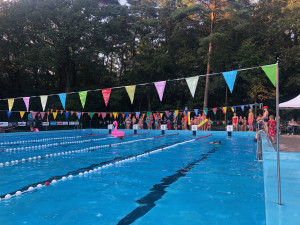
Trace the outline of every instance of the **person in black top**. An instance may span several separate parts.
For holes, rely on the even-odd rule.
[[[36,117],[36,121],[38,130],[40,131],[41,129],[42,118],[40,112],[39,112]]]

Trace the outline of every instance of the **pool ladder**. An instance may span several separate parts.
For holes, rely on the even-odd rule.
[[[265,126],[263,130],[259,130],[257,134],[257,146],[256,157],[258,161],[262,161],[263,160],[262,149],[262,140],[261,136],[262,134],[265,135],[267,134]],[[260,120],[257,122],[258,130],[259,128],[260,123],[262,123],[264,126],[264,121],[262,120]],[[269,139],[269,138],[267,138],[268,143],[270,146]]]

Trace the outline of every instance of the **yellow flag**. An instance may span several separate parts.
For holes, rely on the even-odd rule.
[[[22,119],[25,113],[25,111],[21,111],[20,114],[21,119]]]
[[[192,124],[191,123],[190,118],[190,113],[192,112],[188,112],[188,125]]]
[[[57,112],[53,112],[53,116],[55,120],[57,116]]]
[[[179,110],[176,110],[174,111],[177,117],[178,117]]]
[[[160,113],[161,118],[163,118],[163,113]]]
[[[130,86],[125,86],[125,88],[128,94],[131,101],[131,104],[133,104],[134,97],[136,86],[137,85],[134,85]]]
[[[226,113],[227,109],[227,107],[223,107],[223,112]]]
[[[118,114],[119,113],[115,112],[112,114],[114,115],[114,119],[116,119],[118,115]]]
[[[8,106],[10,112],[12,108],[14,103],[14,99],[12,98],[13,99],[8,99]]]
[[[225,126],[225,121],[223,121],[222,122]]]
[[[232,112],[234,112],[234,108],[232,106],[231,108]]]

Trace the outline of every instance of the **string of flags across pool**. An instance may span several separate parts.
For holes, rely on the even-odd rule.
[[[127,92],[132,105],[133,104],[136,86],[142,86],[147,85],[154,84],[158,94],[160,101],[162,101],[166,84],[168,82],[176,81],[181,80],[185,80],[193,98],[195,94],[199,78],[199,77],[207,75],[200,75],[186,78],[180,78],[171,80],[155,82],[134,85],[126,86],[115,87],[102,89],[88,90],[84,91],[55,94],[37,96],[0,99],[1,100],[8,100],[8,111],[11,112],[16,99],[22,99],[25,105],[27,113],[29,111],[29,107],[30,99],[35,97],[39,97],[40,99],[43,111],[45,111],[46,106],[49,95],[50,96],[58,95],[62,105],[63,109],[65,110],[66,101],[67,95],[74,94],[78,94],[83,108],[84,109],[87,97],[88,92],[101,91],[106,107],[109,101],[110,96],[113,89],[117,89],[124,88]],[[269,65],[257,67],[247,68],[233,71],[217,73],[209,74],[210,75],[215,75],[222,74],[224,78],[231,93],[232,94],[235,82],[238,71],[242,71],[259,68],[263,70],[274,86],[276,86],[276,74],[277,64],[272,64],[274,65]],[[9,112],[7,116],[10,116]]]
[[[253,106],[258,106],[258,108],[262,109],[263,103],[253,103],[255,104],[250,104],[233,106],[206,108],[202,110],[198,109],[180,111],[180,110],[155,111],[151,111],[129,112],[83,112],[52,109],[47,112],[40,112],[42,120],[46,114],[48,119],[51,114],[55,120],[59,112],[62,116],[64,113],[66,120],[71,116],[75,115],[79,119],[85,114],[89,115],[92,120],[95,115],[100,119],[104,119],[107,117],[116,119],[120,117],[125,118],[130,117],[134,115],[138,118],[147,116],[148,117],[153,113],[160,113],[161,117],[165,114],[168,118],[173,111],[177,117],[185,111],[186,114],[194,112],[197,117],[202,111],[206,116],[210,110],[216,115],[218,110],[221,110],[225,115],[227,112],[227,110],[231,110],[233,112],[237,112],[238,107],[244,112],[246,106],[253,110]],[[10,111],[6,110],[8,118],[10,117],[12,113],[19,113],[22,120],[26,112],[24,111]],[[38,112],[34,111],[31,111],[32,116],[35,118]]]

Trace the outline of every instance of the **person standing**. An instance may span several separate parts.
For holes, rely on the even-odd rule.
[[[41,130],[42,118],[40,112],[39,112],[36,117],[36,119],[37,127],[39,131]]]
[[[276,121],[274,120],[274,116],[272,115],[270,115],[270,118],[268,122],[269,126],[268,133],[271,139],[272,139],[272,143],[275,144],[275,138],[274,138],[276,134]]]
[[[246,131],[247,131],[247,119],[245,116],[243,119],[243,130]]]
[[[253,114],[252,109],[249,109],[248,119],[249,129],[250,132],[253,132],[253,122],[254,118]]]
[[[267,134],[268,132],[268,125],[269,117],[268,106],[265,106],[263,107],[264,111],[262,118],[264,121],[265,126]]]
[[[238,121],[239,125],[239,131],[243,131],[243,120],[242,116],[240,116]]]
[[[34,127],[33,129],[34,125],[34,118],[31,110],[30,113],[28,115],[28,123],[30,127],[30,131],[33,131]]]
[[[238,122],[238,118],[235,112],[233,118],[232,116],[232,121],[233,127],[235,131],[238,131],[238,127],[237,126]]]

